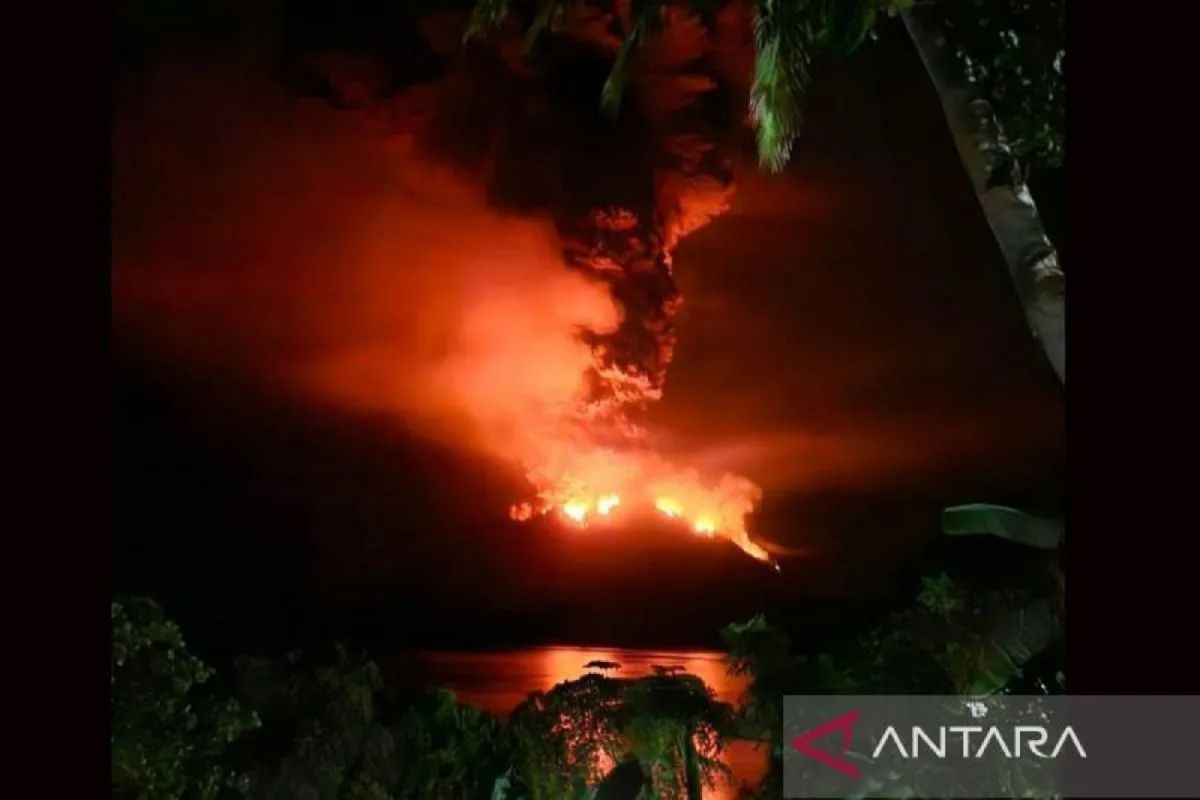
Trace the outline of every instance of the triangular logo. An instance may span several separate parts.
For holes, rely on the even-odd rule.
[[[860,775],[858,767],[839,757],[813,747],[811,742],[834,731],[841,731],[842,737],[839,756],[844,755],[850,749],[853,727],[859,716],[859,711],[854,710],[800,734],[792,740],[791,746],[805,755],[835,770],[857,779]]]

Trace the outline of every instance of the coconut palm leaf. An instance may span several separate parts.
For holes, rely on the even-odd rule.
[[[831,2],[824,2],[817,13],[819,25],[816,41],[822,48],[841,53],[849,53],[858,47],[867,36],[874,26],[879,8],[878,0],[835,0]]]
[[[544,31],[548,29],[551,21],[556,11],[568,5],[573,0],[540,0],[536,13],[526,33],[523,49],[526,54],[531,52]]]
[[[787,163],[793,143],[800,133],[804,122],[803,105],[810,82],[810,27],[803,16],[809,3],[786,0],[760,0],[756,10],[754,27],[757,51],[750,100],[751,117],[755,128],[760,164],[769,171],[778,172]]]
[[[464,43],[479,35],[485,34],[500,27],[510,10],[508,0],[476,0],[471,12],[467,26],[463,36]]]
[[[632,72],[636,54],[649,36],[660,31],[662,23],[661,13],[664,0],[635,0],[631,9],[631,26],[622,42],[609,74],[602,89],[600,106],[603,113],[610,118],[615,118],[619,110],[625,86]]]

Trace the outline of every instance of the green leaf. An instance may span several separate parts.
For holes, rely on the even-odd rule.
[[[467,27],[463,36],[463,44],[478,35],[487,33],[500,27],[510,11],[507,0],[477,0],[471,12]]]
[[[631,13],[633,18],[631,27],[622,42],[609,74],[602,89],[600,107],[603,114],[611,119],[617,116],[621,104],[624,88],[631,74],[636,53],[650,34],[658,32],[661,27],[661,11],[663,4],[662,0],[646,0],[640,3],[634,3]]]
[[[543,32],[547,29],[554,14],[558,9],[566,6],[571,0],[540,0],[537,11],[526,33],[523,49],[527,55],[532,51]]]
[[[917,597],[917,601],[920,606],[939,614],[945,615],[960,609],[963,604],[960,591],[949,576],[944,573],[930,576],[922,576],[921,581],[922,588]]]
[[[750,111],[756,134],[760,164],[769,171],[778,172],[787,163],[792,145],[803,127],[803,105],[810,81],[810,55],[809,26],[803,16],[804,4],[782,0],[761,0],[757,8],[755,22],[756,56],[754,78],[750,94]]]
[[[1023,667],[1035,657],[1045,651],[1061,637],[1061,626],[1050,602],[1045,599],[1038,599],[1004,617],[986,640],[967,693],[974,695],[988,695],[1001,690],[1020,674]]]
[[[1017,543],[1045,550],[1053,550],[1059,548],[1063,535],[1063,526],[1061,520],[1044,519],[1027,514],[1017,509],[989,504],[970,504],[946,508],[942,513],[942,529],[944,534],[953,536],[976,535],[992,535]]]
[[[847,0],[835,0],[822,5],[819,17],[819,26],[816,41],[822,48],[842,54],[849,54],[859,46],[874,26],[877,14],[877,0],[858,0],[854,2]]]
[[[901,13],[910,9],[914,4],[914,0],[883,0],[881,7],[889,17],[894,17]]]

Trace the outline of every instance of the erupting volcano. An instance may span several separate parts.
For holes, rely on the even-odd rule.
[[[635,422],[636,415],[662,395],[675,340],[671,319],[683,300],[674,282],[667,242],[677,242],[684,233],[723,210],[732,183],[728,169],[706,169],[704,158],[714,148],[694,139],[692,157],[677,149],[678,163],[660,168],[657,190],[658,208],[650,223],[642,223],[636,212],[625,208],[591,209],[576,223],[563,229],[567,264],[607,286],[622,318],[612,328],[582,330],[579,339],[588,346],[590,359],[575,396],[566,405],[543,408],[544,419],[530,420],[516,439],[525,439],[521,457],[537,499],[514,504],[509,515],[523,521],[536,514],[558,513],[570,523],[586,527],[601,520],[610,525],[624,517],[651,510],[686,523],[697,536],[726,538],[755,559],[768,560],[767,552],[749,538],[745,521],[761,497],[761,490],[748,479],[727,473],[707,480],[697,470],[673,464],[653,450],[648,432]]]
[[[638,414],[661,397],[676,341],[672,321],[683,300],[672,274],[671,250],[683,238],[725,210],[733,190],[732,168],[700,99],[719,85],[710,65],[715,49],[712,35],[681,9],[666,7],[661,33],[643,47],[631,93],[638,108],[627,110],[656,149],[641,172],[624,165],[616,174],[635,179],[617,188],[610,179],[581,185],[578,197],[554,211],[567,266],[607,286],[621,319],[614,327],[580,331],[591,357],[579,393],[568,405],[549,409],[553,419],[534,423],[522,460],[537,499],[514,504],[510,517],[522,521],[536,514],[557,513],[573,525],[615,524],[623,517],[651,511],[682,522],[697,536],[727,539],[755,559],[766,561],[769,553],[747,535],[746,519],[761,498],[761,490],[750,479],[726,473],[710,477],[664,458],[653,449],[648,432],[636,422]],[[559,19],[554,34],[582,48],[591,48],[601,63],[616,56],[624,30],[630,24],[628,4],[606,13],[580,4]]]
[[[655,516],[676,520],[681,532],[730,542],[758,561],[771,560],[746,530],[762,492],[750,479],[718,471],[711,474],[661,450],[645,411],[663,396],[676,339],[673,320],[683,301],[671,269],[675,244],[725,210],[733,191],[730,96],[721,95],[723,51],[744,32],[721,23],[710,28],[677,8],[664,7],[662,30],[642,47],[618,116],[606,119],[596,102],[630,20],[628,3],[613,8],[569,4],[534,49],[522,52],[519,26],[462,44],[463,16],[423,18],[404,66],[382,91],[376,70],[303,42],[290,57],[288,74],[336,101],[299,100],[243,64],[161,76],[125,105],[118,122],[125,148],[114,155],[124,196],[116,198],[115,295],[118,327],[182,357],[238,368],[264,382],[316,394],[317,400],[397,415],[408,428],[519,467],[532,488],[508,510],[515,521],[551,513],[567,531],[633,525]],[[238,121],[210,136],[194,117],[196,106]]]
[[[618,524],[623,517],[650,510],[687,524],[696,535],[709,538],[725,537],[755,559],[769,560],[768,552],[750,539],[745,526],[746,520],[761,496],[761,490],[748,479],[725,472],[715,483],[706,483],[694,469],[679,468],[649,451],[598,449],[584,442],[564,466],[550,469],[536,463],[528,465],[530,480],[539,487],[536,504],[528,501],[514,504],[510,510],[511,518],[523,521],[538,513],[559,512],[568,523],[587,528]]]

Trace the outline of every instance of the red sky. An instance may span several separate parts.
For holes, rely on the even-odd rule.
[[[1027,334],[1000,260],[914,53],[890,40],[844,65],[826,65],[810,99],[809,127],[786,174],[771,179],[757,172],[750,153],[740,166],[733,209],[684,241],[674,259],[685,301],[664,399],[652,414],[663,449],[699,466],[741,472],[765,487],[772,512],[761,519],[764,536],[793,545],[813,542],[880,560],[935,536],[937,504],[1029,494],[1053,498],[1061,488],[1062,395]],[[539,404],[573,391],[561,378],[580,357],[567,334],[575,323],[609,324],[614,310],[595,289],[560,266],[548,220],[494,212],[470,180],[415,163],[360,128],[354,118],[247,78],[241,66],[182,63],[168,75],[149,77],[119,107],[114,143],[114,305],[119,356],[152,354],[138,365],[180,403],[201,409],[218,390],[251,398],[262,392],[299,410],[313,402],[352,424],[365,414],[389,436],[410,425],[460,444],[481,441],[458,423],[493,426],[484,438],[493,455],[504,448],[501,433]],[[406,515],[422,513],[390,501],[408,466],[381,467],[370,478],[271,484],[290,503],[324,510],[300,515],[318,552],[339,551],[348,579],[391,581],[403,570]],[[232,426],[211,411],[206,414],[212,440],[239,436],[235,451],[321,459],[319,446],[284,443],[286,425]],[[385,560],[340,545],[348,525],[387,539]],[[175,372],[205,376],[211,392],[193,395]],[[442,503],[474,508],[479,498],[456,495],[450,476]],[[534,362],[542,379],[514,383],[505,378]],[[865,509],[867,521],[848,519],[846,509]],[[448,388],[467,404],[446,402]]]

